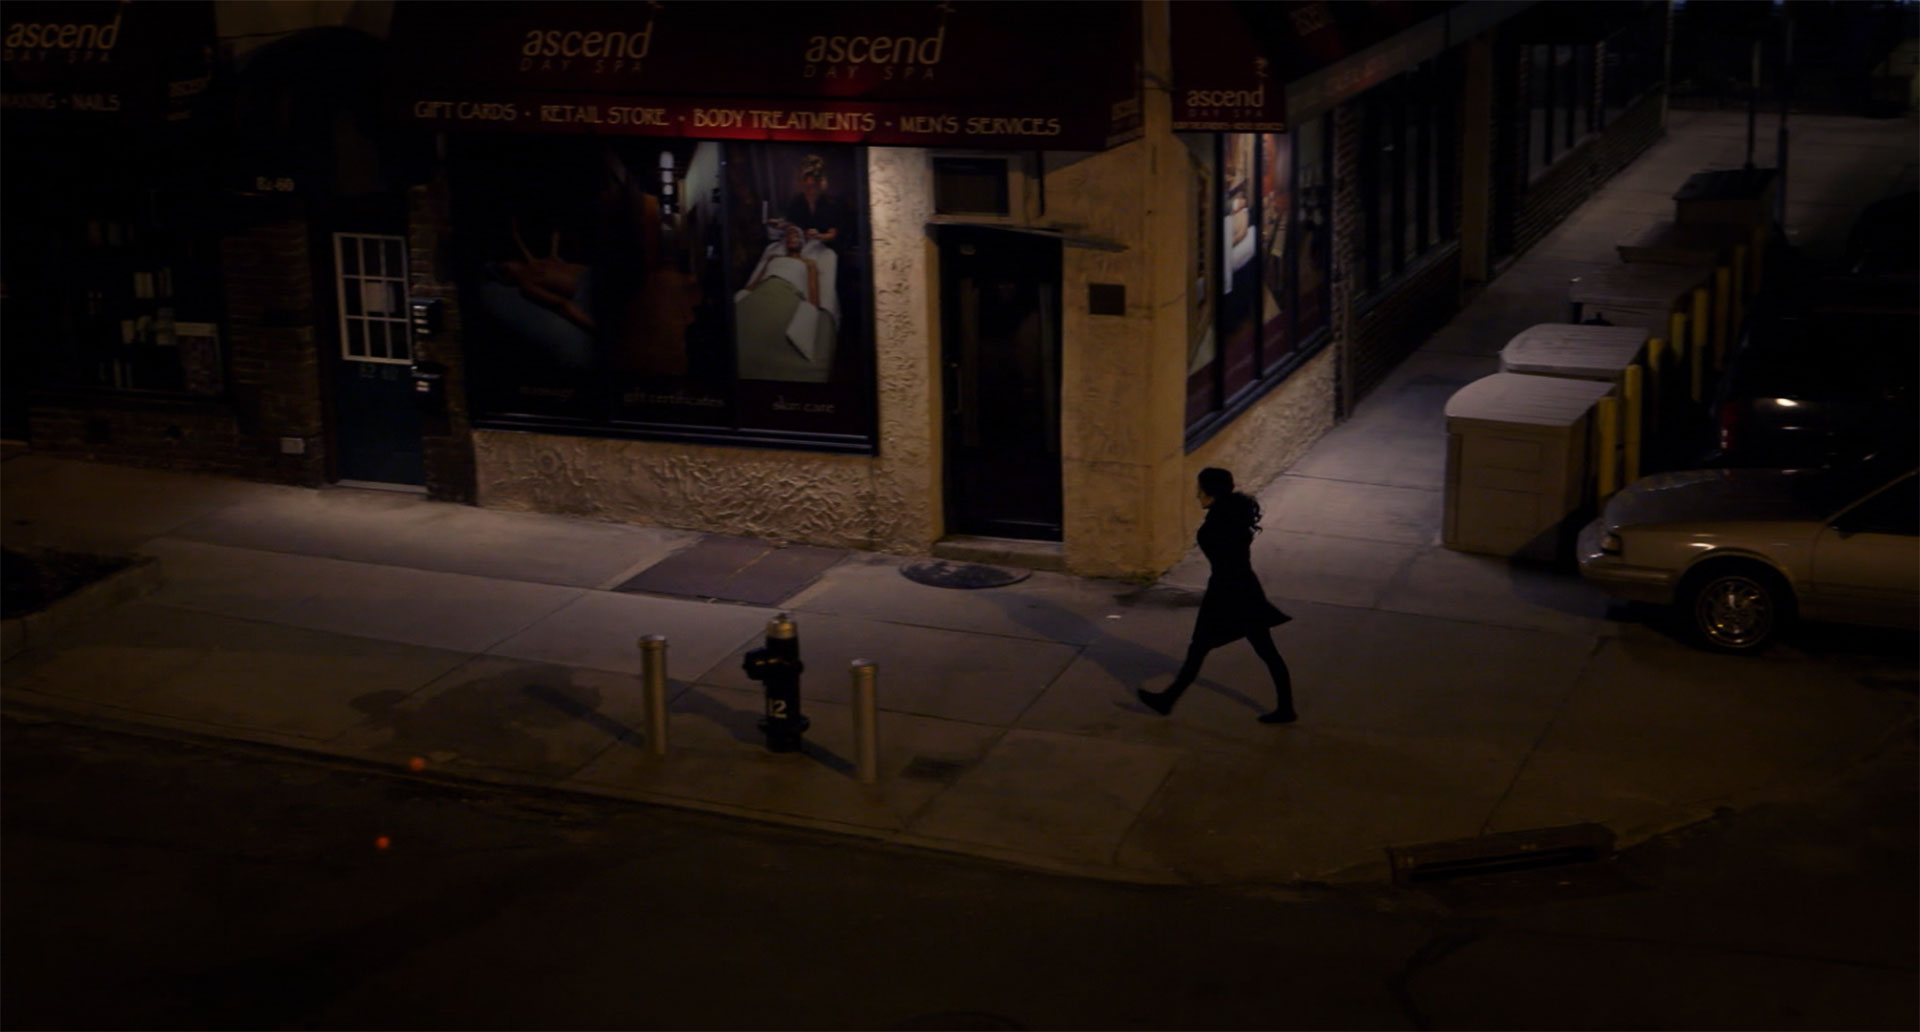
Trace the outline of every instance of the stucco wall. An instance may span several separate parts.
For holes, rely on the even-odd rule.
[[[931,174],[923,150],[874,147],[867,152],[871,202],[880,454],[872,457],[482,430],[475,433],[479,504],[497,508],[578,514],[622,521],[883,551],[924,552],[937,533],[939,498],[935,463],[933,339],[930,330],[930,247],[924,226],[931,212]]]

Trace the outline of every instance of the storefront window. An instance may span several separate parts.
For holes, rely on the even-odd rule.
[[[1450,105],[1435,100],[1449,95],[1438,80],[1441,73],[1431,62],[1368,92],[1358,103],[1361,143],[1359,159],[1360,197],[1355,232],[1355,275],[1364,291],[1378,290],[1431,252],[1453,240],[1453,121]]]
[[[200,152],[186,141],[187,128],[149,128],[144,131],[72,131],[40,137],[27,129],[12,137],[4,186],[8,224],[4,274],[9,357],[6,376],[42,386],[208,396],[223,393],[225,376],[217,326],[224,316],[215,220],[211,218]]]
[[[1603,125],[1610,125],[1661,81],[1666,15],[1665,8],[1654,8],[1607,38],[1604,44],[1604,66],[1602,82],[1603,106]]]
[[[1295,135],[1295,203],[1298,227],[1294,249],[1296,264],[1296,285],[1294,311],[1294,341],[1305,342],[1327,329],[1329,313],[1331,221],[1330,149],[1327,118],[1321,117],[1301,126]]]
[[[863,154],[853,146],[673,140],[487,137],[463,140],[452,162],[457,247],[476,424],[594,433],[793,445],[828,450],[870,451],[873,443],[867,234]]]
[[[1211,421],[1285,377],[1323,336],[1327,321],[1329,210],[1327,127],[1324,116],[1293,134],[1225,134],[1187,137],[1202,229],[1197,242],[1206,258],[1195,271],[1196,317],[1191,328],[1187,413],[1188,427],[1203,433]]]
[[[1595,128],[1591,111],[1595,51],[1591,44],[1534,44],[1526,48],[1530,67],[1529,176],[1537,177],[1586,139]]]

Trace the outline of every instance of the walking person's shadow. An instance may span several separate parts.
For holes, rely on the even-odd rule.
[[[1050,640],[1081,646],[1083,654],[1124,687],[1124,697],[1113,701],[1114,708],[1130,713],[1153,714],[1131,691],[1163,678],[1170,680],[1180,667],[1186,645],[1182,639],[1177,646],[1181,651],[1173,655],[1108,632],[1099,622],[1042,598],[995,592],[988,596],[1014,623]],[[1152,611],[1197,610],[1202,593],[1176,587],[1116,585],[1113,600],[1117,608]],[[1265,712],[1265,705],[1238,690],[1202,675],[1195,683],[1259,712]]]

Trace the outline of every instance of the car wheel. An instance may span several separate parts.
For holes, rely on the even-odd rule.
[[[1718,651],[1740,654],[1757,653],[1773,642],[1791,619],[1795,607],[1791,589],[1769,568],[1745,563],[1716,565],[1690,576],[1682,598],[1690,630],[1702,645]]]

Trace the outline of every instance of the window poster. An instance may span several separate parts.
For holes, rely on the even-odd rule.
[[[1186,420],[1189,426],[1212,411],[1214,404],[1213,369],[1217,357],[1214,296],[1219,284],[1220,257],[1215,243],[1219,236],[1216,214],[1215,170],[1217,165],[1214,137],[1210,134],[1182,134],[1189,155],[1189,187],[1193,198],[1196,233],[1193,251],[1195,260],[1189,292],[1189,343]]]
[[[871,438],[869,286],[862,166],[855,147],[614,137],[492,136],[464,138],[452,164],[456,274],[459,278],[476,421],[641,435],[765,438],[829,447],[866,447]]]
[[[1261,355],[1265,369],[1271,369],[1287,357],[1289,345],[1289,317],[1288,244],[1292,212],[1290,184],[1291,162],[1291,140],[1284,134],[1261,135],[1261,212],[1263,249],[1261,290],[1262,336]]]
[[[1224,365],[1222,399],[1230,398],[1255,378],[1255,340],[1260,314],[1261,263],[1255,260],[1260,254],[1260,227],[1256,221],[1259,185],[1255,177],[1255,134],[1221,134],[1221,195],[1223,268],[1220,329]]]

